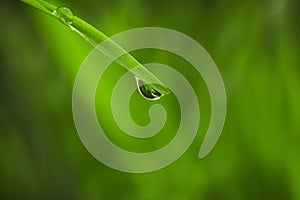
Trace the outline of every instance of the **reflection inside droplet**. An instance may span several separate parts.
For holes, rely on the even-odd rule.
[[[61,21],[65,24],[67,25],[71,25],[73,21],[74,16],[72,12],[69,8],[65,7],[59,7],[53,11],[52,14],[54,15]]]
[[[145,98],[149,100],[159,100],[163,95],[159,92],[155,90],[150,86],[152,85],[156,85],[154,84],[145,84],[143,81],[136,77],[136,81],[138,89],[141,95]]]

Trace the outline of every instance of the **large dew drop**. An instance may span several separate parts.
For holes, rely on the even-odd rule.
[[[65,7],[59,7],[53,11],[52,14],[54,15],[61,21],[65,24],[67,25],[71,25],[73,21],[74,16],[72,12],[69,8]]]
[[[153,89],[150,84],[145,84],[143,81],[136,77],[137,86],[140,93],[143,97],[149,100],[159,100],[163,95],[159,92]]]

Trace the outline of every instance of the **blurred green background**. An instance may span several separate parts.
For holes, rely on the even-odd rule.
[[[207,90],[200,76],[195,76],[190,66],[178,57],[165,52],[149,50],[133,53],[143,63],[156,61],[173,66],[189,79],[197,92],[201,107],[201,118],[200,129],[196,139],[189,150],[176,162],[164,169],[146,174],[129,174],[116,171],[105,166],[91,156],[81,142],[76,131],[72,116],[72,89],[77,70],[84,59],[92,49],[83,39],[52,18],[18,1],[0,1],[0,21],[1,29],[0,46],[1,50],[0,85],[1,90],[0,109],[0,199],[129,199],[171,199],[175,200],[196,199],[300,199],[300,69],[300,28],[300,2],[296,0],[237,1],[215,0],[198,1],[120,0],[107,1],[99,0],[50,1],[57,5],[63,5],[72,8],[73,12],[98,28],[109,36],[135,27],[155,26],[169,28],[182,32],[194,38],[207,50],[217,64],[225,82],[228,101],[228,108],[225,126],[219,141],[209,156],[201,161],[196,157],[208,124],[210,115],[210,104]],[[172,134],[159,135],[148,143],[122,136],[117,130],[105,108],[114,83],[125,71],[118,65],[107,70],[103,83],[97,93],[97,112],[102,112],[108,123],[103,123],[106,129],[111,130],[109,137],[119,145],[134,151],[146,151],[155,149],[165,144],[172,138]],[[140,124],[146,124],[149,120],[145,114],[152,103],[144,100],[136,93],[132,99],[130,107],[134,119]],[[165,129],[167,133],[177,128],[179,119],[175,113],[170,119]],[[177,102],[171,96],[161,100],[169,109],[178,108]]]

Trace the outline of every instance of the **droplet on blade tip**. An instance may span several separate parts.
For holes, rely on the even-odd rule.
[[[154,90],[151,86],[151,84],[145,84],[143,81],[136,77],[136,81],[139,93],[145,98],[148,100],[158,100],[164,95],[162,94],[156,90]]]

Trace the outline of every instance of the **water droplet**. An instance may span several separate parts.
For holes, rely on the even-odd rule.
[[[52,14],[54,15],[61,21],[65,24],[67,25],[71,25],[73,21],[74,16],[72,12],[69,8],[65,7],[59,7],[53,11]]]
[[[160,99],[163,95],[159,92],[152,88],[150,84],[145,84],[143,81],[136,77],[137,86],[140,93],[143,97],[149,100],[156,100]]]

